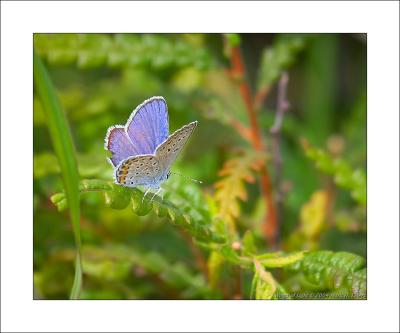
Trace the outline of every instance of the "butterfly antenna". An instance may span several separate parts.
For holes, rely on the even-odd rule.
[[[202,184],[203,182],[199,180],[194,179],[186,176],[179,173],[173,172],[171,172],[171,175],[176,175],[180,176],[184,178],[192,181],[195,182]]]

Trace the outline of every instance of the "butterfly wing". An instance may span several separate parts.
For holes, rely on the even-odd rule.
[[[168,123],[168,114],[166,102],[163,97],[152,97],[141,104],[133,111],[125,126],[113,126],[108,129],[105,141],[105,149],[109,150],[112,154],[110,160],[115,168],[123,160],[131,156],[151,154],[154,154],[156,147],[164,141],[165,141],[169,134]]]
[[[197,121],[191,123],[184,126],[175,132],[170,136],[158,147],[157,147],[155,156],[157,157],[161,167],[163,173],[167,173],[169,170],[172,164],[182,150],[185,144],[196,127],[197,125]]]
[[[111,161],[114,166],[117,166],[121,161],[130,156],[138,155],[139,153],[136,147],[132,143],[125,130],[125,126],[111,126],[108,130],[105,140],[105,149],[109,150],[112,154],[112,156],[109,160]]]
[[[158,187],[157,185],[160,181],[162,173],[160,164],[157,158],[153,155],[140,155],[138,156],[130,157],[122,161],[115,170],[115,179],[116,183],[130,187],[135,187],[141,185]]]
[[[132,113],[126,125],[126,132],[139,154],[153,154],[158,146],[167,139],[169,132],[168,114],[166,102],[163,97],[156,96],[147,100],[137,107]]]

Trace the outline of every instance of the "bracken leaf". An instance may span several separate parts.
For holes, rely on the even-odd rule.
[[[336,184],[341,187],[350,191],[353,198],[361,205],[366,206],[366,176],[364,171],[360,169],[354,170],[344,161],[339,158],[334,158],[328,153],[321,149],[317,149],[305,140],[302,140],[302,145],[307,157],[312,160],[320,171],[332,176]]]
[[[194,47],[194,42],[189,39],[167,39],[157,35],[95,34],[35,34],[34,39],[34,44],[40,55],[53,65],[64,65],[71,64],[75,65],[79,68],[94,68],[107,66],[113,68],[136,67],[149,67],[157,72],[169,68],[178,69],[184,67],[189,67],[199,69],[205,69],[211,66],[211,57],[206,48],[202,47]],[[200,34],[198,38],[202,38]]]
[[[265,267],[272,268],[279,268],[287,266],[299,261],[304,258],[304,252],[299,252],[291,253],[287,254],[279,255],[275,257],[271,257],[267,258],[262,256],[262,255],[257,257],[258,261]]]
[[[254,260],[255,272],[254,280],[253,281],[253,285],[255,293],[255,299],[260,300],[267,300],[272,299],[277,289],[277,284],[271,273],[265,270],[259,261]]]
[[[152,210],[160,217],[165,217],[173,224],[183,228],[196,239],[211,242],[221,243],[225,240],[221,234],[215,231],[211,221],[204,213],[190,211],[190,213],[185,212],[185,206],[192,206],[193,210],[197,203],[188,202],[184,204],[181,201],[179,208],[171,202],[158,196],[154,197],[152,202],[150,202],[150,194],[143,199],[144,193],[136,188],[129,188],[120,186],[110,181],[98,180],[82,180],[79,189],[81,193],[90,192],[99,192],[104,195],[106,205],[114,209],[124,209],[131,203],[134,213],[140,216],[148,215]],[[67,201],[64,193],[57,193],[51,197],[51,201],[55,204],[60,211],[67,208]],[[193,197],[187,196],[186,201],[193,199]]]
[[[301,273],[307,281],[319,289],[324,290],[346,290],[354,299],[366,299],[366,278],[365,259],[358,255],[346,252],[318,251],[306,253],[303,260],[299,261],[288,267],[289,270]]]
[[[275,41],[273,46],[264,50],[261,59],[261,66],[258,79],[258,90],[262,90],[272,85],[280,76],[283,70],[284,70],[291,66],[296,59],[297,54],[305,47],[307,38],[305,36],[297,35],[282,35]]]
[[[263,153],[245,152],[244,154],[227,161],[219,173],[222,178],[215,183],[216,192],[215,197],[218,209],[218,214],[220,217],[226,224],[231,233],[236,233],[235,220],[240,216],[240,208],[239,199],[243,201],[247,200],[247,193],[245,185],[247,183],[256,181],[252,172],[260,170],[266,157]]]

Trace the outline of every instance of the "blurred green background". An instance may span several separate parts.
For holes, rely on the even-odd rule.
[[[199,120],[198,126],[172,170],[204,182],[200,185],[174,175],[166,182],[164,199],[183,209],[187,206],[198,206],[206,210],[211,222],[221,217],[221,207],[239,211],[230,213],[237,229],[233,234],[225,231],[229,243],[238,242],[237,247],[243,246],[243,237],[248,229],[259,253],[274,251],[325,250],[350,252],[366,260],[366,35],[358,34],[108,34],[34,34],[34,47],[48,72],[71,130],[81,179],[110,181],[114,172],[105,158],[110,155],[104,150],[104,137],[109,126],[125,123],[134,108],[150,96],[164,96],[168,105],[171,132],[192,121]],[[152,211],[140,217],[130,207],[115,209],[104,203],[103,193],[95,192],[81,194],[80,224],[83,247],[83,287],[79,297],[86,299],[201,299],[250,298],[251,272],[219,257],[207,240],[199,241],[196,237]],[[46,115],[36,89],[34,95],[34,175],[34,297],[38,299],[67,299],[74,279],[75,242],[68,211],[59,211],[49,198],[64,191],[59,162],[53,148]],[[251,144],[240,132],[240,128],[252,129],[240,89],[241,79],[246,83],[255,99],[255,111],[266,154],[266,165],[273,183],[272,194],[283,193],[283,203],[278,207],[280,218],[278,245],[274,246],[265,239],[262,226],[267,213],[259,183],[259,174],[251,166],[236,166],[239,170],[226,177],[226,162],[246,159],[254,150]],[[284,116],[281,133],[282,177],[277,180],[270,132],[276,115],[278,82],[284,72],[288,73],[287,98],[291,106]],[[272,270],[277,281],[287,290],[313,290],[297,274],[284,270]],[[231,52],[233,48],[240,50],[245,71],[245,77],[236,77],[231,70]],[[247,167],[257,182],[249,182],[244,175]],[[229,197],[229,185],[238,192],[235,198]]]

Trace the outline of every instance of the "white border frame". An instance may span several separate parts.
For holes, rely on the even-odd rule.
[[[27,331],[31,332],[70,331],[206,331],[398,331],[399,305],[399,232],[398,192],[399,152],[399,81],[399,11],[398,2],[250,2],[93,2],[29,2],[1,2],[1,98],[2,197],[1,208],[1,271],[2,331]],[[338,32],[368,32],[368,301],[281,301],[277,302],[225,301],[32,301],[32,182],[12,175],[26,175],[30,179],[32,163],[12,163],[22,156],[32,156],[32,32]],[[18,123],[18,132],[13,125]]]

